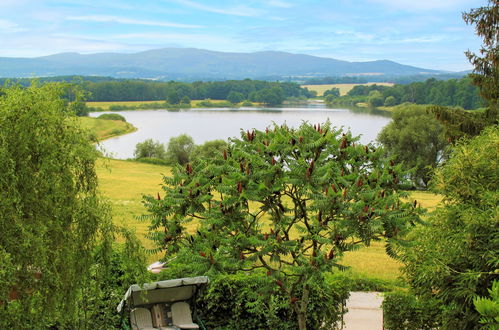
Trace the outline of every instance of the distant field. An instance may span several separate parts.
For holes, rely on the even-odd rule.
[[[132,132],[136,130],[134,126],[128,123],[122,121],[116,120],[107,120],[88,117],[79,117],[78,119],[80,122],[82,127],[89,130],[98,140],[103,140],[112,137]]]
[[[114,222],[134,229],[146,247],[152,248],[151,242],[145,236],[148,230],[148,223],[137,220],[136,216],[144,214],[145,210],[141,202],[143,194],[155,196],[161,189],[162,177],[171,173],[169,167],[127,161],[107,159],[100,159],[97,165],[97,172],[99,179],[101,193],[111,202]],[[347,253],[340,264],[352,267],[352,271],[358,274],[386,280],[395,280],[399,275],[400,263],[387,256],[382,242],[373,242],[370,247],[365,247],[353,252]],[[441,198],[429,192],[411,192],[411,199],[416,199],[425,207],[434,208]],[[156,260],[157,256],[151,255],[150,261]]]
[[[96,108],[100,108],[104,111],[110,110],[109,109],[109,107],[114,105],[121,106],[137,106],[143,104],[155,104],[159,105],[164,103],[166,101],[160,101],[154,100],[156,101],[121,101],[99,102],[86,102],[87,106]],[[193,107],[197,107],[199,102],[205,101],[203,100],[192,100],[191,102],[191,106]],[[226,100],[211,100],[209,101],[216,102],[222,102]]]
[[[395,84],[391,83],[369,83],[365,84],[339,84],[317,85],[301,85],[301,87],[305,87],[309,89],[310,90],[315,91],[317,92],[317,96],[322,96],[325,91],[330,89],[334,87],[339,88],[341,96],[346,95],[347,92],[351,90],[354,86],[359,85],[374,85],[372,84],[387,86],[392,86]]]
[[[104,110],[108,110],[110,106],[114,105],[127,106],[136,106],[142,104],[157,104],[164,103],[164,101],[113,101],[111,102],[86,102],[86,105],[90,107],[98,107]]]

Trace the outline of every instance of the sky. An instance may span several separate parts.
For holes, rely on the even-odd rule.
[[[167,47],[189,47],[229,52],[283,51],[353,61],[365,61],[386,59],[423,68],[454,71],[472,69],[464,54],[466,50],[478,51],[481,43],[472,26],[467,26],[462,19],[462,12],[488,4],[486,0],[250,0],[242,1],[218,0],[0,0],[0,57],[35,57],[64,52],[92,53],[107,52],[128,53]]]

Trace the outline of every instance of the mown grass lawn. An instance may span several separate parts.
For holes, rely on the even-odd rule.
[[[117,120],[107,120],[88,117],[79,117],[78,120],[80,121],[81,127],[88,130],[97,140],[104,140],[112,137],[129,133],[134,131],[137,129],[129,123]]]
[[[110,201],[112,208],[113,221],[118,224],[133,228],[145,246],[151,248],[152,244],[146,237],[149,223],[137,219],[137,217],[145,213],[145,209],[141,203],[143,194],[155,196],[158,192],[162,193],[161,187],[163,175],[170,175],[171,171],[169,167],[122,160],[106,159],[100,159],[97,164],[97,172],[99,179],[101,193]],[[384,242],[374,242],[368,247],[363,247],[355,251],[346,253],[342,260],[341,264],[351,267],[351,271],[358,275],[390,281],[395,281],[400,274],[400,263],[389,257],[385,252]],[[423,206],[432,210],[441,200],[440,196],[428,192],[416,191],[411,193],[411,199],[416,199]],[[151,255],[149,259],[154,262],[159,256]]]
[[[86,102],[86,105],[93,108],[99,108],[103,111],[108,111],[111,106],[138,106],[144,104],[157,105],[161,105],[165,103],[165,101],[159,101],[125,101],[93,102]],[[191,107],[198,107],[200,102],[207,101],[205,100],[191,100]],[[226,100],[209,100],[215,102],[222,102]]]

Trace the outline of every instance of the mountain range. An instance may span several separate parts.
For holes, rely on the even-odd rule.
[[[31,58],[18,58],[0,57],[0,77],[40,77],[65,75],[108,76],[118,78],[138,78],[168,80],[208,78],[213,79],[235,79],[273,77],[302,77],[306,78],[324,76],[343,76],[347,75],[360,76],[401,76],[425,74],[432,75],[444,73],[444,71],[432,70],[401,64],[387,60],[382,60],[363,62],[352,62],[315,56],[274,51],[268,51],[249,53],[237,53],[221,52],[191,48],[164,48],[128,54],[124,53],[98,53],[94,54],[62,53],[47,56]]]

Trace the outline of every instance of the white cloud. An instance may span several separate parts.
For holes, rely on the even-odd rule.
[[[68,20],[79,21],[101,22],[108,23],[116,23],[136,25],[156,26],[163,27],[186,28],[203,28],[199,25],[195,25],[176,23],[163,21],[159,21],[139,20],[122,17],[103,15],[88,15],[86,16],[71,16],[67,18]]]
[[[8,20],[2,19],[0,19],[0,33],[12,33],[26,31],[27,29],[21,27],[17,24]]]
[[[254,17],[263,15],[262,11],[257,9],[245,6],[239,6],[227,8],[220,8],[202,4],[193,1],[187,0],[173,0],[176,2],[187,7],[188,7],[204,11],[222,14],[236,16],[250,17]]]

